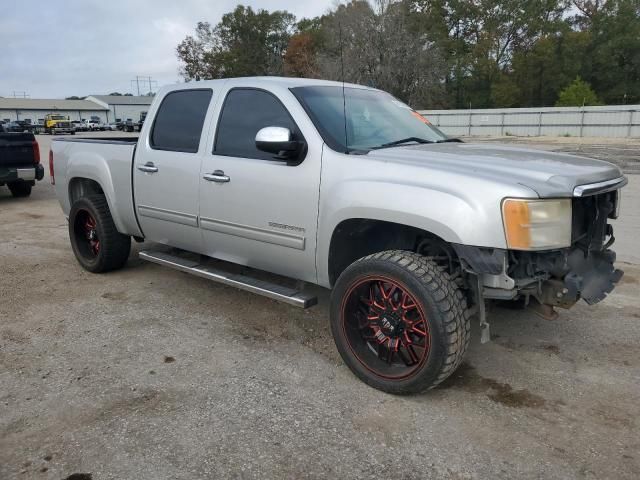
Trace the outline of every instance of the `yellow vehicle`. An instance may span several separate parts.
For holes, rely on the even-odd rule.
[[[69,133],[73,135],[75,134],[75,129],[68,116],[57,114],[46,114],[44,121],[44,131],[46,134],[50,134]]]

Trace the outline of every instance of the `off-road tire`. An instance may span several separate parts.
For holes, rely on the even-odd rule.
[[[30,196],[32,191],[32,186],[30,183],[23,181],[11,183],[7,185],[12,194],[12,196],[17,198],[26,197]]]
[[[69,235],[73,251],[80,265],[87,270],[94,273],[102,273],[122,268],[125,264],[129,256],[131,244],[131,237],[118,232],[111,216],[107,201],[104,195],[90,195],[79,199],[72,205],[69,216]],[[83,243],[77,224],[77,218],[80,212],[87,212],[95,219],[97,236],[100,242],[99,252],[94,255],[90,255]]]
[[[410,251],[392,250],[373,254],[362,258],[350,265],[340,276],[336,283],[331,296],[330,319],[332,332],[338,351],[347,365],[362,381],[375,388],[394,394],[413,394],[435,387],[452,374],[461,363],[470,341],[470,313],[467,307],[465,296],[445,271],[429,258]],[[345,296],[354,291],[355,285],[373,276],[382,276],[394,280],[407,289],[410,294],[421,306],[426,318],[430,332],[430,348],[426,359],[416,372],[405,378],[399,379],[391,379],[378,375],[364,364],[355,353],[349,342],[343,318]]]

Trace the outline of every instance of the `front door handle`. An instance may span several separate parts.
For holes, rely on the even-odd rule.
[[[230,177],[224,174],[225,173],[221,170],[216,170],[212,173],[208,173],[203,175],[203,177],[205,180],[214,182],[219,183],[225,183],[230,182]]]
[[[152,163],[154,162],[148,162],[144,165],[140,165],[136,168],[141,171],[147,173],[154,173],[158,171],[158,168]]]

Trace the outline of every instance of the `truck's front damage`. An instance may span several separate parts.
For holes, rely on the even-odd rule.
[[[570,308],[580,299],[591,305],[603,300],[621,278],[624,273],[615,267],[616,254],[610,249],[615,239],[609,220],[617,218],[621,201],[620,190],[627,182],[626,178],[621,177],[614,180],[576,187],[571,198],[536,200],[524,207],[521,201],[504,200],[503,209],[506,236],[509,249],[480,248],[458,245],[454,246],[464,269],[478,279],[477,295],[485,299],[519,300],[546,318],[556,318],[555,307]]]

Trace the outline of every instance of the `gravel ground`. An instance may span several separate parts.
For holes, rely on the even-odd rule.
[[[608,161],[614,163],[622,168],[625,173],[640,174],[640,138],[612,138],[608,137],[594,138],[559,137],[520,137],[506,136],[504,137],[472,137],[466,138],[467,141],[494,142],[522,145],[528,147],[574,154]]]
[[[31,198],[14,201],[4,187],[0,192],[0,479],[145,479],[244,478],[553,479],[636,479],[640,477],[640,305],[640,260],[634,248],[640,235],[640,176],[631,175],[618,232],[623,282],[608,299],[593,308],[581,303],[552,323],[527,312],[493,307],[490,313],[493,342],[481,346],[475,336],[464,365],[442,387],[423,395],[399,398],[373,390],[356,379],[340,361],[328,329],[328,292],[318,289],[320,306],[304,311],[137,260],[137,244],[125,269],[105,275],[92,275],[79,268],[69,247],[66,222],[47,182],[38,183]],[[49,137],[40,137],[43,159],[47,158]]]

